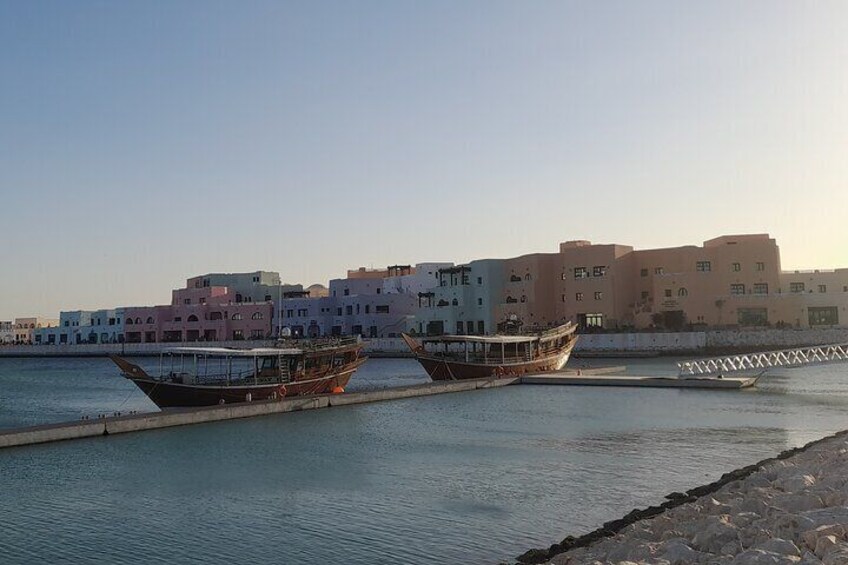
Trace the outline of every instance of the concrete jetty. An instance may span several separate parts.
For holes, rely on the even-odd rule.
[[[678,388],[723,389],[736,390],[753,386],[760,377],[685,378],[671,377],[633,376],[592,373],[580,371],[582,373],[570,372],[561,372],[521,377],[521,384],[549,385],[596,386],[627,387]]]
[[[195,408],[170,409],[160,412],[109,417],[5,430],[0,431],[0,448],[101,436],[226,420],[246,418],[257,416],[400,399],[449,393],[501,387],[516,383],[519,378],[507,377],[435,382],[409,386],[340,394],[329,394],[295,397],[286,399]]]

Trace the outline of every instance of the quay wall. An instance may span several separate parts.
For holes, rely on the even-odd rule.
[[[0,448],[28,445],[141,431],[290,412],[342,406],[500,387],[520,382],[518,378],[490,378],[459,381],[441,381],[365,392],[306,396],[287,399],[196,408],[172,409],[160,412],[103,418],[6,430],[0,431]]]
[[[648,332],[581,334],[573,352],[576,357],[614,357],[668,355],[699,355],[732,353],[744,351],[758,351],[837,343],[848,343],[848,328],[828,328],[815,329],[727,329],[698,332]],[[179,343],[101,344],[0,346],[0,357],[94,357],[112,354],[131,356],[156,356],[165,348],[192,345],[216,347],[271,347],[276,343],[272,340],[236,341],[204,342],[195,344]],[[411,357],[411,353],[401,338],[376,338],[364,340],[364,353],[372,357]]]

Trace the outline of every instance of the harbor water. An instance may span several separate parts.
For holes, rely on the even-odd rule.
[[[584,533],[637,507],[657,503],[663,495],[713,481],[723,473],[848,427],[848,363],[772,370],[753,390],[737,391],[539,386],[516,386],[199,425],[0,451],[0,562],[151,563],[495,563],[508,560],[532,547],[546,546],[569,534]],[[72,420],[104,413],[156,410],[106,359],[0,359],[0,428]],[[406,385],[428,380],[413,360],[378,359],[367,362],[350,383],[349,390]],[[674,374],[674,359],[614,360],[633,375]]]

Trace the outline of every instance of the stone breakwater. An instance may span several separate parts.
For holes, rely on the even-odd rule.
[[[673,565],[684,564],[735,565],[756,564],[848,565],[848,431],[840,433],[782,453],[776,457],[726,474],[716,482],[681,493],[671,493],[663,504],[642,510],[634,510],[622,519],[606,523],[598,530],[577,538],[571,536],[545,550],[532,550],[517,558],[520,563],[551,563],[555,565],[600,564],[634,565],[639,564]]]

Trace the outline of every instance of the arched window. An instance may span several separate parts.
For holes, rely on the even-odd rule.
[[[688,296],[688,291],[686,288],[682,287],[678,289],[678,293],[677,293],[679,297],[684,297]]]
[[[255,312],[252,316],[251,318],[254,320],[262,320],[263,318],[263,314],[260,312]]]
[[[240,313],[237,313],[233,314],[231,319],[234,320],[242,320],[243,318],[242,314]]]
[[[458,299],[454,298],[452,301],[452,305],[455,306],[459,305],[458,304]]]
[[[153,317],[148,317],[146,323],[149,324],[153,324],[154,322],[154,321]]]
[[[530,279],[531,281],[531,275],[530,273],[526,273],[525,276],[525,280],[529,281]]]
[[[192,314],[187,318],[187,322],[196,322],[198,321],[198,317],[197,316]]]
[[[140,317],[136,317],[135,320],[135,324],[137,325],[142,323]],[[148,322],[151,323],[153,322]]]
[[[133,319],[128,317],[126,321],[126,325],[133,325]]]

